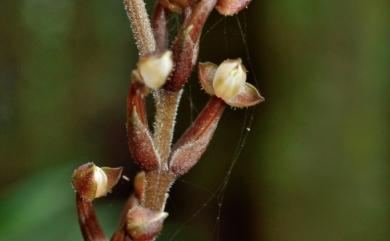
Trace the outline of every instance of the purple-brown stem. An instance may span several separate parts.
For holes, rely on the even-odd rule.
[[[167,91],[162,89],[154,92],[156,112],[155,114],[154,135],[154,142],[160,157],[160,168],[145,173],[145,192],[141,201],[141,205],[154,211],[163,211],[167,197],[167,194],[173,182],[175,177],[168,172],[167,160],[171,151],[171,145],[178,106],[182,91],[176,92]]]
[[[150,172],[146,172],[145,177],[146,182],[145,187],[144,197],[141,203],[142,206],[154,211],[163,211],[165,207],[166,201],[168,197],[168,193],[170,189],[176,178],[176,176],[166,170],[155,170]]]
[[[107,240],[102,229],[100,224],[96,216],[95,210],[94,210],[92,202],[90,201],[83,200],[79,194],[76,194],[76,202],[79,220],[80,227],[85,241],[107,241]]]
[[[182,91],[176,92],[169,91],[162,89],[154,92],[155,104],[155,115],[154,132],[153,139],[154,137],[154,142],[159,153],[161,160],[162,165],[167,159],[169,155],[171,149],[171,145],[176,118],[178,105],[181,97]],[[163,164],[161,168],[164,168]]]

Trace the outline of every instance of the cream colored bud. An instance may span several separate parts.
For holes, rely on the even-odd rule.
[[[233,60],[228,59],[219,65],[215,73],[213,81],[213,88],[216,96],[226,101],[230,99],[235,97],[239,92],[241,87],[245,84],[246,80],[246,70],[242,63],[241,59],[237,59]]]
[[[96,189],[95,198],[101,197],[106,195],[109,191],[110,189],[108,186],[108,179],[106,174],[103,170],[103,169],[97,166],[94,166],[93,177],[93,181],[94,181],[96,185]]]
[[[111,190],[118,182],[121,176],[122,168],[115,168],[103,167],[101,168],[97,166],[90,162],[83,165],[79,167],[74,171],[72,179],[72,183],[75,190],[83,199],[88,201],[92,201],[97,198],[107,195]]]
[[[164,85],[171,72],[173,68],[172,52],[168,50],[161,54],[154,54],[142,57],[139,61],[137,65],[138,71],[145,85],[152,89],[157,89]]]
[[[131,238],[131,240],[135,241],[139,241],[154,240],[162,230],[164,221],[168,215],[168,213],[160,211],[155,211],[139,206],[135,206],[128,210],[126,218],[126,229],[127,233]]]

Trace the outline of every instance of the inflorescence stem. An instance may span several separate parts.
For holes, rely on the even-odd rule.
[[[212,63],[200,63],[198,77],[203,88],[212,97],[192,124],[172,146],[172,144],[177,112],[183,89],[197,63],[199,50],[199,42],[204,25],[212,10],[216,8],[223,15],[234,15],[249,4],[250,0],[158,0],[151,23],[146,10],[144,0],[124,0],[124,5],[136,43],[140,58],[137,65],[137,69],[133,70],[127,101],[127,126],[129,150],[134,160],[144,170],[137,174],[134,183],[134,191],[124,206],[120,221],[110,241],[154,241],[162,230],[164,221],[168,214],[164,211],[170,188],[177,178],[191,169],[202,156],[211,140],[224,110],[227,105],[240,108],[252,106],[264,100],[254,86],[246,82],[246,71],[240,59],[225,61],[218,66]],[[122,174],[122,168],[97,167],[92,162],[81,166],[74,171],[72,183],[76,191],[76,201],[80,225],[85,241],[108,241],[97,219],[92,202],[96,198],[104,196],[117,184]],[[183,13],[182,24],[168,51],[168,20],[170,10]],[[155,105],[155,122],[153,126],[153,132],[149,129],[145,99],[149,93],[153,93]]]
[[[144,0],[124,0],[124,4],[131,26],[133,33],[134,38],[135,38],[140,57],[153,52],[154,52],[156,48],[156,42],[154,38],[153,33],[148,15],[145,6]]]

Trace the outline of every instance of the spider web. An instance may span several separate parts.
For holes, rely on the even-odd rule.
[[[239,138],[235,146],[235,149],[225,174],[220,183],[215,190],[211,191],[205,188],[188,181],[181,179],[177,181],[204,191],[210,196],[202,203],[199,206],[188,218],[177,227],[169,237],[166,237],[166,240],[173,241],[178,240],[179,234],[188,226],[193,222],[195,218],[199,215],[208,207],[215,204],[217,208],[213,231],[214,240],[221,240],[220,236],[220,228],[223,214],[223,210],[226,191],[227,188],[231,179],[231,176],[237,164],[241,154],[244,148],[252,126],[254,118],[254,108],[243,110],[244,112]],[[254,67],[252,63],[246,36],[247,22],[245,12],[243,15],[243,21],[238,16],[234,17],[235,22],[240,35],[241,40],[244,50],[246,60],[254,81],[254,85],[258,88],[258,83]],[[206,35],[213,31],[217,27],[223,23],[224,45],[226,58],[229,58],[229,42],[227,24],[229,18],[221,17],[210,25],[207,30],[203,34],[201,40],[202,41]],[[190,120],[194,121],[194,112],[198,112],[193,100],[192,94],[193,96],[191,85],[188,86],[188,103],[190,111]]]

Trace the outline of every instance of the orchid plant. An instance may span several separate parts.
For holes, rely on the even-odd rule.
[[[157,239],[168,213],[164,210],[170,188],[178,178],[187,172],[198,162],[208,145],[226,107],[242,108],[256,105],[264,100],[255,87],[247,82],[247,71],[240,59],[228,59],[219,64],[207,62],[198,64],[199,42],[204,24],[211,12],[215,9],[224,16],[234,15],[248,6],[251,0],[157,0],[152,19],[149,19],[145,6],[144,0],[125,0],[124,2],[139,53],[139,59],[136,67],[131,74],[131,80],[127,100],[127,129],[129,150],[134,160],[142,169],[134,179],[134,191],[124,206],[118,227],[111,237],[110,241],[151,241]],[[108,241],[98,221],[93,206],[93,200],[107,195],[119,180],[122,174],[122,168],[99,167],[92,163],[87,163],[76,169],[73,174],[72,183],[76,193],[76,201],[80,227],[85,241]],[[196,65],[198,68],[198,79],[203,90],[211,96],[209,101],[192,124],[174,144],[172,142],[176,116],[183,89]],[[167,19],[170,14],[180,14],[182,21],[180,29],[172,44],[168,42],[168,24]],[[145,100],[150,93],[153,97],[155,104],[154,123],[153,130],[149,127],[145,104]]]

